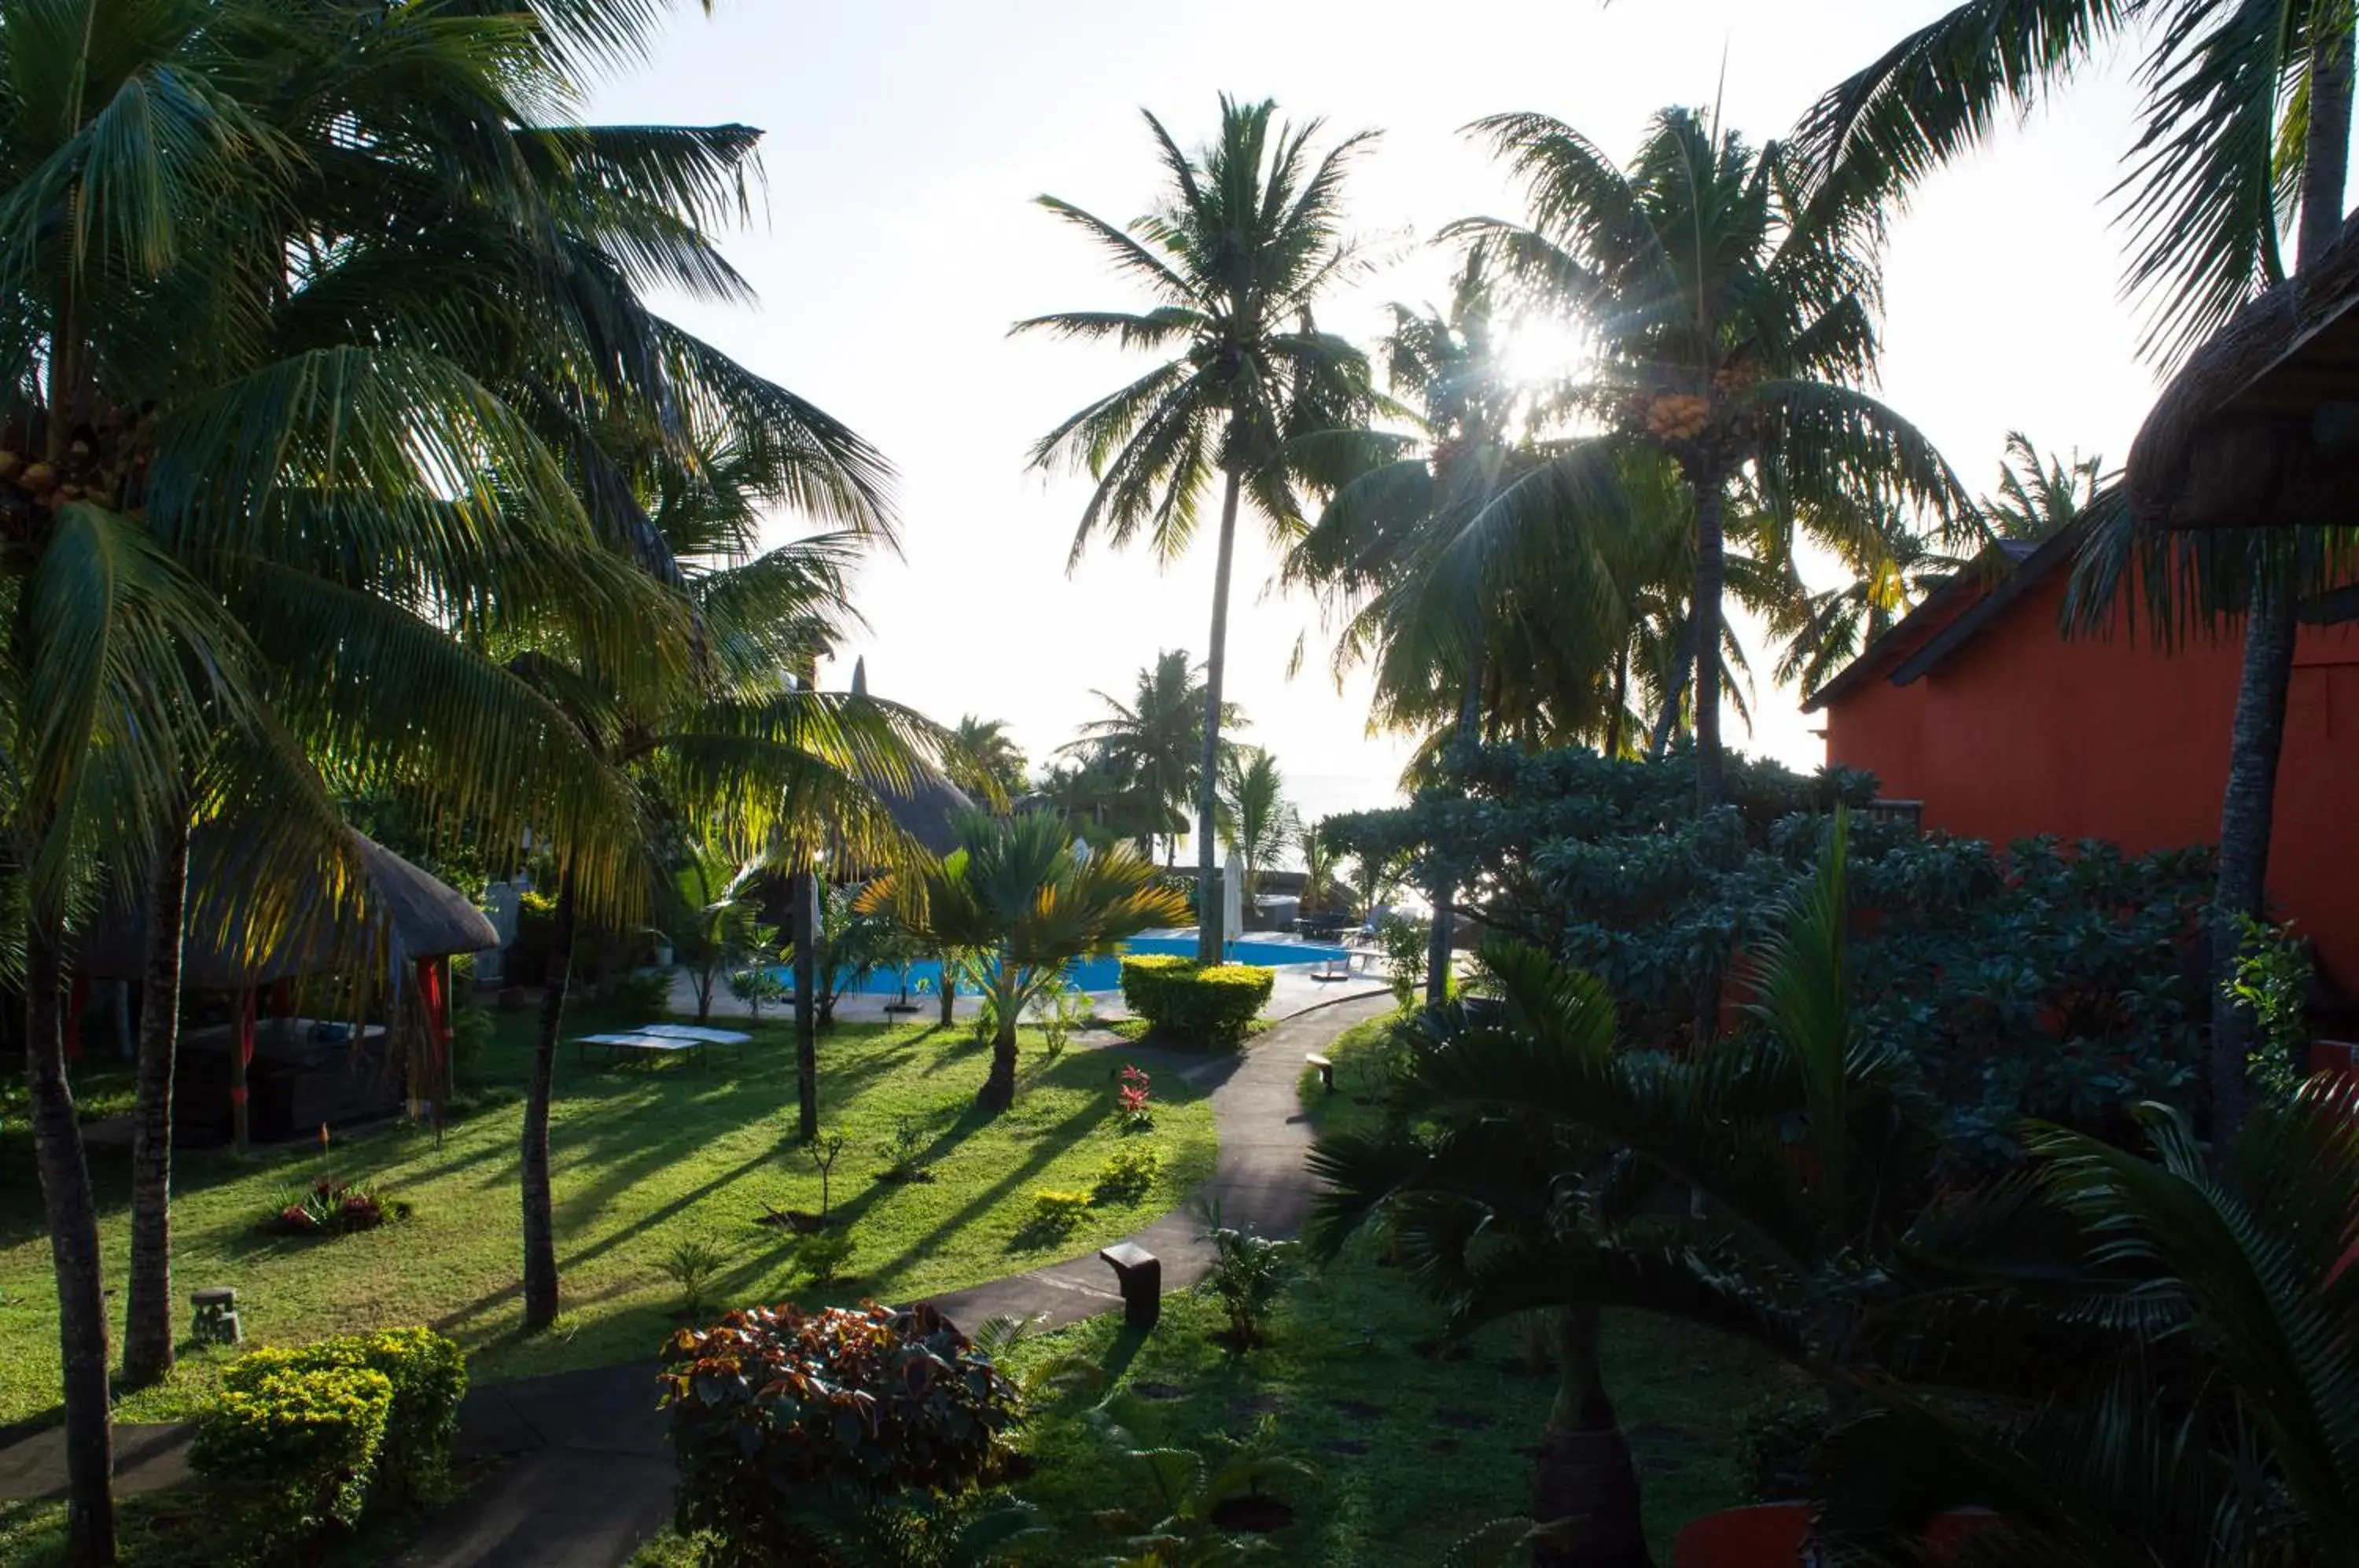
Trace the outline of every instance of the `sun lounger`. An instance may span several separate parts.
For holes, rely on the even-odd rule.
[[[577,1037],[578,1060],[586,1062],[587,1051],[593,1046],[603,1049],[610,1067],[626,1053],[658,1061],[669,1056],[684,1055],[694,1064],[701,1066],[706,1050],[713,1042],[699,1039],[684,1039],[669,1035],[643,1032],[594,1034]]]

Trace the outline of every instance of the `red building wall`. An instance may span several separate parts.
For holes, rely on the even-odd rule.
[[[1881,674],[1830,702],[1826,710],[1829,762],[1875,772],[1884,797],[1922,800],[1924,825],[1998,843],[2038,833],[2109,839],[2132,853],[2217,841],[2232,713],[2241,669],[2241,628],[2162,654],[2140,632],[2063,640],[2057,630],[2065,573],[2032,588],[1926,676],[1897,688]],[[2270,883],[2275,907],[2314,942],[2321,972],[2346,993],[2359,994],[2359,626],[2301,629],[2275,804]]]

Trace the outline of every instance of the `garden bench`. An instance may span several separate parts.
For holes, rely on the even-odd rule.
[[[1324,1091],[1331,1093],[1334,1091],[1334,1064],[1329,1057],[1317,1053],[1308,1053],[1305,1057],[1306,1063],[1317,1070]]]
[[[1154,1328],[1159,1318],[1161,1269],[1159,1258],[1136,1244],[1125,1241],[1102,1250],[1098,1256],[1114,1270],[1125,1308],[1125,1326],[1144,1331]]]

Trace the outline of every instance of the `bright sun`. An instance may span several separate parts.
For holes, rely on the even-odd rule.
[[[1518,384],[1534,385],[1569,377],[1590,352],[1586,334],[1575,325],[1555,317],[1526,317],[1512,325],[1506,335],[1500,362],[1508,377]]]

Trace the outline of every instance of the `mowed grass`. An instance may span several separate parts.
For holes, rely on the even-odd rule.
[[[1226,1320],[1205,1290],[1171,1296],[1156,1330],[1142,1337],[1103,1317],[1028,1342],[1013,1359],[1077,1356],[1107,1369],[1111,1388],[1038,1410],[1020,1440],[1037,1467],[1013,1492],[1037,1505],[1052,1532],[1023,1554],[1029,1564],[1100,1561],[1114,1547],[1099,1511],[1154,1508],[1155,1490],[1130,1449],[1194,1449],[1216,1465],[1229,1443],[1261,1440],[1317,1467],[1318,1481],[1273,1487],[1297,1518],[1269,1539],[1278,1561],[1316,1565],[1434,1564],[1485,1521],[1530,1513],[1532,1458],[1558,1385],[1553,1367],[1535,1363],[1518,1325],[1495,1325],[1453,1346],[1440,1339],[1440,1312],[1358,1244],[1324,1268],[1305,1267],[1272,1314],[1269,1343],[1239,1356],[1212,1336]],[[1662,1319],[1609,1312],[1602,1344],[1605,1376],[1639,1470],[1648,1537],[1658,1562],[1669,1562],[1671,1536],[1696,1516],[1745,1501],[1736,1429],[1743,1411],[1788,1382],[1785,1371],[1748,1345]]]
[[[743,1053],[712,1052],[707,1066],[579,1067],[570,1044],[559,1060],[551,1141],[563,1316],[549,1333],[521,1334],[518,1149],[529,1015],[506,1015],[472,1082],[506,1094],[445,1130],[397,1127],[240,1161],[226,1152],[180,1156],[176,1163],[175,1285],[182,1332],[190,1289],[234,1285],[249,1342],[292,1343],[385,1324],[428,1323],[459,1340],[479,1381],[651,1357],[682,1317],[662,1262],[676,1246],[693,1239],[720,1248],[727,1261],[707,1293],[712,1301],[907,1300],[984,1280],[1109,1242],[1178,1204],[1212,1172],[1216,1147],[1210,1105],[1171,1071],[1155,1071],[1158,1114],[1151,1132],[1124,1135],[1112,1119],[1114,1075],[1125,1062],[1171,1065],[1134,1047],[1073,1048],[1050,1064],[1028,1030],[1015,1110],[986,1121],[970,1109],[989,1055],[962,1028],[840,1026],[820,1043],[822,1127],[850,1139],[831,1177],[832,1204],[854,1238],[843,1281],[819,1290],[793,1263],[794,1238],[758,1222],[766,1208],[819,1210],[821,1180],[793,1139],[796,1084],[789,1028],[765,1020]],[[21,1096],[0,1128],[0,1424],[54,1414],[60,1380],[54,1282]],[[255,1229],[288,1188],[325,1175],[360,1182],[414,1205],[412,1219],[328,1241],[274,1238]],[[1128,1201],[1096,1204],[1070,1234],[1046,1236],[1026,1229],[1038,1189],[1086,1190],[1116,1149],[1144,1146],[1160,1159],[1153,1187]],[[127,1253],[128,1149],[92,1149],[106,1279],[118,1314]],[[214,1384],[217,1361],[193,1351],[168,1385],[125,1396],[120,1419],[160,1421],[190,1413]],[[905,1118],[923,1126],[933,1181],[884,1182],[885,1146]],[[568,1011],[567,1036],[634,1022],[586,1007]]]

